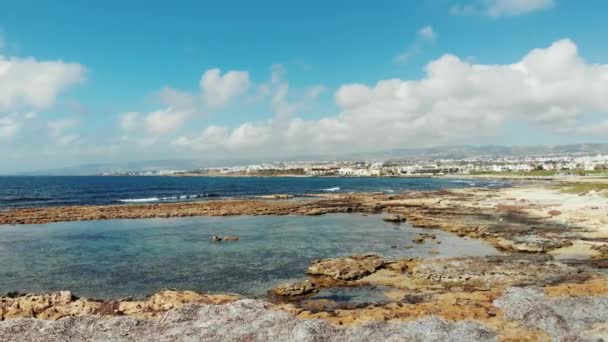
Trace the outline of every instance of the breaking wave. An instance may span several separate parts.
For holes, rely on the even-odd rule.
[[[129,203],[147,203],[151,202],[170,201],[175,201],[195,199],[205,198],[212,197],[220,197],[220,194],[189,194],[187,195],[181,195],[161,197],[136,198],[130,199],[119,199],[118,202]]]
[[[320,191],[330,192],[334,192],[339,191],[342,189],[339,187],[334,187],[330,188],[323,189]]]

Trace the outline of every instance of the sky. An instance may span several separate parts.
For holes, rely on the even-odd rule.
[[[452,145],[523,145],[607,142],[608,130],[608,47],[603,33],[608,32],[608,1],[512,0],[246,1],[85,1],[0,0],[0,174],[83,164],[170,159],[189,159],[199,161],[242,159],[277,160],[296,157]]]

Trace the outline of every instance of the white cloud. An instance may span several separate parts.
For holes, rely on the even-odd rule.
[[[198,110],[200,102],[200,99],[196,96],[187,92],[182,91],[169,87],[165,87],[156,94],[158,99],[163,105],[167,106],[181,110],[194,112]]]
[[[0,140],[7,140],[11,139],[16,135],[19,130],[21,126],[21,122],[19,122],[14,116],[10,116],[0,117]]]
[[[433,28],[430,26],[425,26],[419,30],[419,37],[425,40],[433,41],[435,40],[437,35]]]
[[[306,92],[306,97],[310,98],[311,99],[316,99],[322,94],[328,91],[328,88],[322,85],[314,85],[316,86],[309,87],[307,91]]]
[[[54,102],[59,93],[71,86],[84,80],[86,71],[82,65],[75,63],[67,63],[60,61],[39,61],[33,58],[8,58],[0,56],[0,111],[17,110],[23,108],[30,108],[38,110],[49,108]]]
[[[162,135],[179,129],[186,121],[189,115],[189,112],[179,111],[170,107],[168,108],[154,111],[147,114],[144,120],[145,126],[150,133],[158,135]]]
[[[418,30],[417,36],[415,41],[409,45],[407,49],[401,52],[394,58],[395,62],[400,63],[404,63],[412,57],[421,53],[422,53],[424,47],[430,44],[434,43],[437,38],[437,34],[432,27],[427,25],[423,27]]]
[[[250,157],[262,155],[279,157],[296,153],[325,153],[355,151],[368,151],[398,147],[414,147],[473,142],[482,137],[492,136],[507,122],[526,123],[557,132],[573,131],[578,120],[588,113],[608,114],[608,102],[604,99],[608,91],[608,65],[587,64],[578,54],[577,47],[571,40],[563,39],[546,48],[532,50],[516,63],[502,65],[476,64],[448,54],[426,65],[426,76],[419,80],[404,80],[396,79],[382,80],[371,86],[363,84],[345,84],[336,91],[335,100],[341,111],[336,116],[315,120],[305,120],[295,116],[293,104],[287,100],[287,84],[274,90],[275,115],[272,119],[260,122],[247,122],[232,130],[225,127],[208,128],[199,137],[183,137],[173,143],[179,147],[208,152],[228,152]]]
[[[229,71],[222,76],[221,74],[221,70],[216,68],[217,69],[211,69],[206,71],[201,78],[200,85],[205,103],[212,108],[221,108],[227,105],[230,100],[234,97],[245,93],[250,87],[249,73],[245,71]]]
[[[127,112],[120,115],[119,122],[121,129],[131,134],[126,138],[136,135],[138,140],[142,140],[142,135],[148,135],[159,136],[167,134],[177,130],[183,126],[192,113],[187,111],[181,111],[171,107],[157,110],[146,113],[132,112]]]
[[[120,116],[119,121],[120,127],[124,130],[134,130],[138,128],[139,124],[138,120],[139,118],[139,113],[135,112],[128,112],[121,115]]]
[[[73,119],[57,119],[59,120],[48,121],[47,125],[50,135],[54,137],[59,137],[63,135],[66,131],[72,129],[78,125],[78,121]]]
[[[118,124],[123,131],[137,132],[139,141],[143,141],[143,133],[156,136],[164,135],[177,130],[183,126],[187,121],[196,117],[201,117],[211,109],[219,109],[227,106],[232,99],[246,92],[250,86],[249,73],[244,71],[236,71],[232,70],[222,75],[220,69],[209,69],[203,73],[200,82],[200,93],[195,94],[166,86],[154,94],[155,99],[162,104],[163,108],[146,113],[136,112],[129,112],[121,114],[118,120]]]
[[[485,15],[494,18],[508,16],[516,16],[550,8],[554,6],[555,4],[554,0],[477,0],[475,2],[459,6],[452,6],[451,13],[455,15]]]

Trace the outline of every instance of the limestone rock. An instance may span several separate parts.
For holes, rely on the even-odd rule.
[[[532,253],[544,253],[564,247],[571,246],[572,242],[568,239],[552,238],[547,238],[536,235],[526,235],[522,236],[517,236],[506,239],[507,238],[497,238],[494,243],[501,249],[512,251]]]
[[[376,255],[362,255],[360,256],[353,256],[344,258],[340,258],[316,260],[312,262],[308,269],[308,273],[314,275],[321,275],[328,276],[336,280],[356,280],[373,273],[384,265],[383,259]]]
[[[424,260],[411,271],[414,278],[449,284],[479,284],[489,287],[500,285],[520,285],[549,283],[554,281],[576,277],[580,274],[580,269],[554,261],[549,256],[540,256],[510,255],[508,256],[497,256],[437,259]]]
[[[383,220],[387,222],[393,222],[397,223],[406,222],[407,220],[408,219],[404,216],[398,214],[394,214],[387,217],[384,217]]]
[[[225,305],[192,305],[170,311],[160,319],[141,320],[131,317],[70,317],[55,321],[32,319],[0,321],[0,341],[7,342],[88,341],[160,341],[164,342],[201,341],[316,341],[338,342],[355,341],[468,341],[485,342],[496,341],[496,333],[480,324],[468,321],[453,322],[434,317],[428,317],[408,322],[397,323],[383,322],[348,328],[333,326],[320,320],[302,320],[267,303],[255,300],[241,300]]]
[[[313,293],[318,291],[318,286],[313,282],[309,280],[305,280],[295,283],[285,284],[275,287],[272,291],[273,294],[279,296],[290,297],[301,296]]]

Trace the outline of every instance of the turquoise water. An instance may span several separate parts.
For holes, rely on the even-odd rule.
[[[335,257],[365,253],[377,253],[389,258],[479,255],[496,254],[495,250],[484,241],[462,238],[437,230],[411,228],[408,224],[397,225],[382,221],[379,215],[337,214],[311,217],[305,216],[268,216],[208,217],[70,222],[40,225],[0,226],[0,293],[12,291],[27,292],[45,292],[68,289],[78,295],[98,298],[141,297],[162,289],[173,288],[177,289],[241,294],[246,296],[261,297],[271,288],[279,283],[303,278],[310,261],[317,258]],[[430,242],[419,245],[410,242],[420,232],[433,232],[441,244]],[[216,243],[209,239],[214,234],[240,236],[240,241]],[[433,249],[440,251],[438,255],[428,253]],[[407,250],[406,245],[414,246]]]

